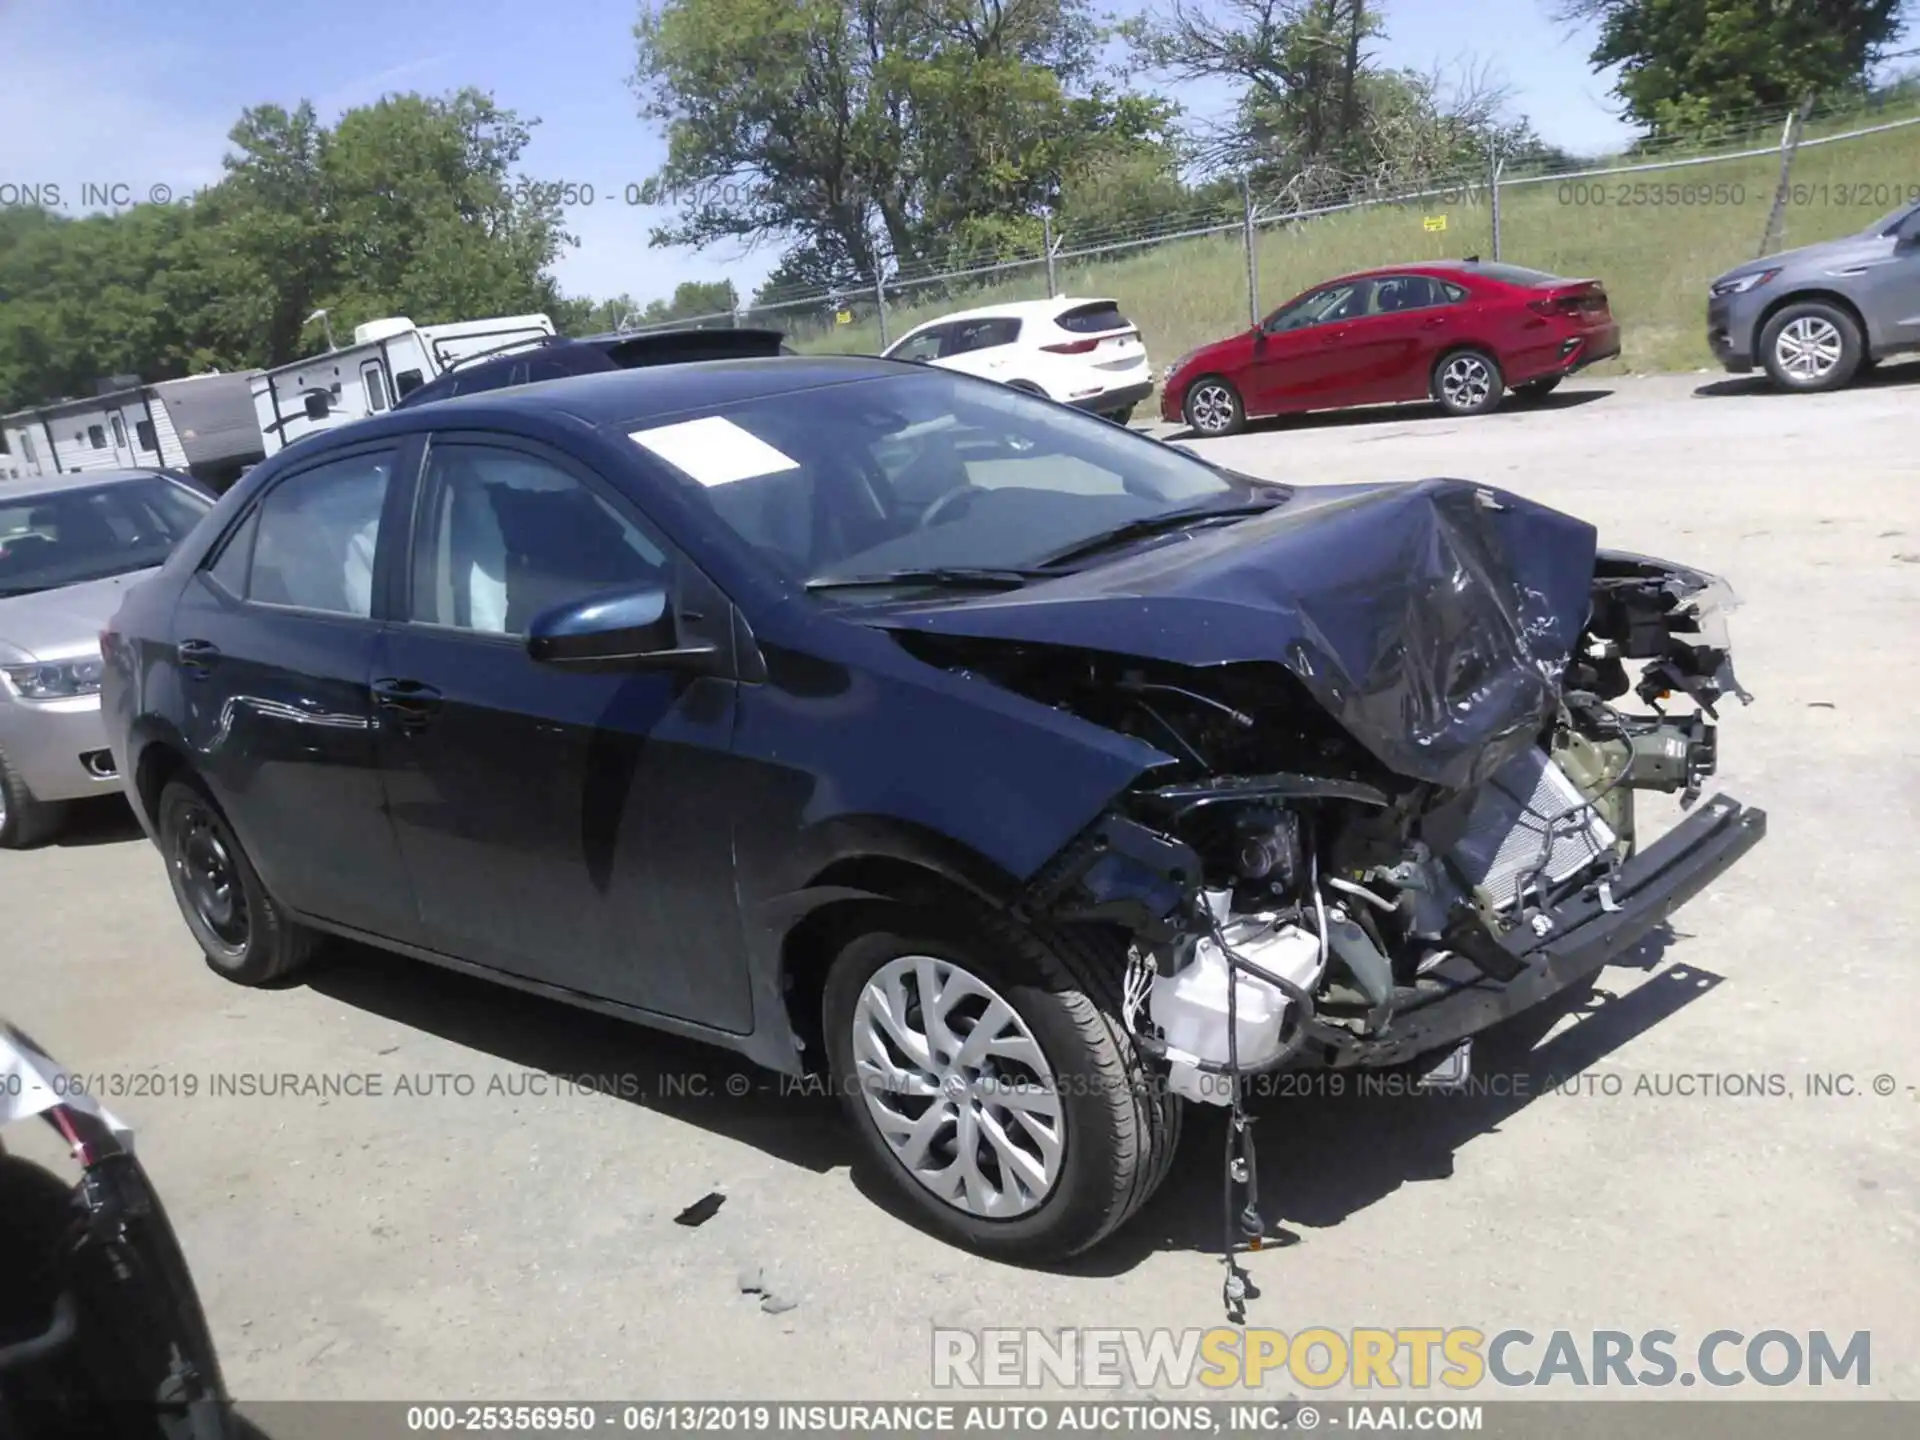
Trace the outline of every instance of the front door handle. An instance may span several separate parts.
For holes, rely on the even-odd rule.
[[[210,642],[198,639],[188,639],[179,643],[176,648],[177,661],[183,669],[204,674],[220,657],[220,650]]]
[[[438,712],[441,704],[441,692],[418,681],[389,678],[373,681],[371,687],[377,707],[404,728],[415,729],[426,726]]]

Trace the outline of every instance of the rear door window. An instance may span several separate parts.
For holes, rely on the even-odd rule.
[[[1387,314],[1432,307],[1455,302],[1465,293],[1427,276],[1415,274],[1382,277],[1375,283],[1369,309],[1370,314]]]
[[[957,323],[949,328],[948,337],[940,352],[942,358],[1012,344],[1018,339],[1022,322],[1013,318],[993,317]]]

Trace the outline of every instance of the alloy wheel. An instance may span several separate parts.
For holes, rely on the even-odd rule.
[[[887,962],[866,983],[855,1006],[852,1027],[854,1065],[867,1112],[895,1159],[928,1191],[967,1215],[1009,1220],[1037,1209],[1056,1188],[1065,1152],[1064,1114],[1053,1071],[1031,1029],[1007,1001],[982,980],[950,961],[926,955],[908,955]]]
[[[1212,383],[1202,385],[1194,391],[1189,401],[1190,418],[1195,428],[1205,433],[1215,433],[1229,429],[1233,425],[1235,408],[1233,397],[1222,384]]]
[[[1797,381],[1814,382],[1826,378],[1840,362],[1844,347],[1843,338],[1838,328],[1826,318],[1816,315],[1802,315],[1783,327],[1775,339],[1775,354],[1783,371]]]
[[[1485,403],[1493,387],[1493,372],[1483,357],[1472,354],[1454,356],[1442,370],[1440,385],[1442,395],[1451,408],[1470,411]]]
[[[205,928],[222,943],[237,951],[245,949],[250,932],[247,902],[240,878],[225,842],[208,813],[198,807],[182,818],[176,837],[173,862],[183,896]]]

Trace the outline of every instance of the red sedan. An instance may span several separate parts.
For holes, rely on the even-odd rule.
[[[1365,271],[1327,282],[1285,303],[1257,327],[1198,349],[1174,364],[1162,379],[1161,416],[1209,437],[1233,433],[1252,417],[1431,399],[1453,414],[1477,415],[1495,409],[1508,389],[1527,398],[1545,394],[1570,372],[1620,353],[1620,332],[1600,281],[1567,279],[1522,267],[1469,261],[1420,263]]]

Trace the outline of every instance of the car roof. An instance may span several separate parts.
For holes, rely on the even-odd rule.
[[[1008,302],[953,312],[916,325],[914,331],[933,325],[987,318],[1032,319],[1052,318],[1068,310],[1090,305],[1118,305],[1115,299],[1103,296],[1083,297],[1060,296],[1049,299]]]
[[[176,478],[156,466],[152,468],[72,471],[48,475],[32,476],[0,483],[0,504],[65,491],[148,478]]]
[[[876,357],[794,355],[690,362],[684,364],[643,367],[544,380],[521,386],[490,389],[392,413],[398,416],[432,416],[431,424],[444,427],[452,417],[484,410],[504,414],[566,414],[596,427],[611,427],[823,386],[876,378],[925,373],[917,367]]]

